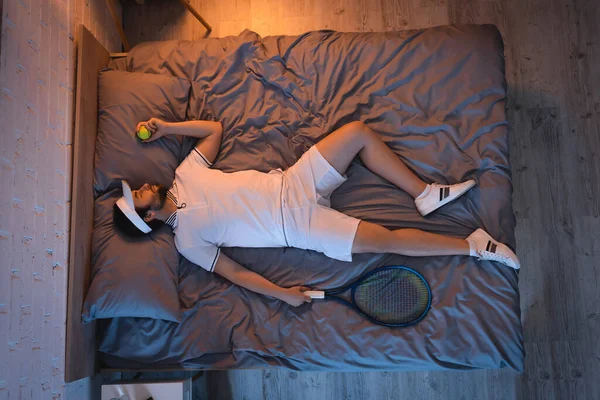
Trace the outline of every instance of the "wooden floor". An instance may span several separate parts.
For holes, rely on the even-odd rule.
[[[264,36],[274,34],[297,34],[309,30],[326,28],[347,31],[373,31],[418,28],[450,23],[492,23],[498,26],[504,36],[509,97],[508,115],[511,122],[511,158],[514,181],[514,207],[517,218],[518,253],[523,266],[520,276],[521,303],[527,353],[526,370],[522,376],[508,370],[464,372],[356,373],[300,373],[283,370],[210,372],[197,381],[197,398],[240,399],[402,399],[600,399],[600,231],[600,6],[597,0],[287,0],[191,0],[213,27],[212,37],[235,35],[247,27]],[[192,39],[204,36],[204,29],[173,0],[146,0],[146,5],[138,6],[132,1],[124,1],[124,24],[132,45],[145,40]]]

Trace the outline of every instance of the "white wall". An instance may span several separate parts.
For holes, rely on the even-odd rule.
[[[72,150],[76,27],[83,22],[109,51],[120,51],[120,42],[104,0],[4,0],[2,12],[2,30],[0,64],[0,399],[64,399],[65,387],[63,373],[64,369],[66,304]]]

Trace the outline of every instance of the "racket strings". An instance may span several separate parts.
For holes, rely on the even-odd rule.
[[[366,314],[379,321],[388,324],[407,324],[418,319],[427,311],[429,303],[429,290],[423,279],[418,275],[408,270],[400,269],[387,269],[371,275],[357,286],[354,293],[355,304]]]

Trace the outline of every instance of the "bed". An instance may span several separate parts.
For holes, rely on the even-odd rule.
[[[66,370],[67,382],[91,374],[99,369],[217,369],[283,367],[300,370],[400,370],[506,368],[523,371],[524,351],[519,302],[518,271],[463,256],[415,258],[392,255],[357,255],[351,263],[330,260],[318,253],[295,249],[222,249],[228,256],[282,286],[302,284],[318,288],[338,287],[375,268],[386,265],[406,265],[423,274],[433,290],[432,309],[418,325],[402,329],[376,326],[336,302],[321,302],[294,308],[237,287],[178,256],[166,230],[140,242],[120,238],[111,225],[109,210],[118,196],[119,179],[128,179],[135,186],[153,178],[168,185],[177,165],[194,146],[191,140],[170,140],[151,150],[131,139],[134,119],[155,112],[170,120],[215,119],[224,124],[223,144],[214,166],[227,172],[246,169],[268,170],[289,167],[313,144],[348,121],[361,120],[373,129],[409,167],[428,182],[456,183],[473,177],[479,184],[459,200],[422,219],[411,198],[355,161],[348,171],[348,181],[332,195],[332,208],[393,229],[411,227],[464,238],[478,227],[515,249],[506,97],[502,38],[492,25],[462,25],[382,33],[311,32],[298,36],[261,37],[249,31],[228,38],[144,43],[119,57],[111,57],[82,26],[80,35],[76,116]],[[135,297],[144,281],[150,287]],[[149,105],[147,98],[161,98]]]

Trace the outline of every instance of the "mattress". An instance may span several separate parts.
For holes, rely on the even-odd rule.
[[[252,169],[263,171],[291,166],[309,147],[343,124],[360,119],[375,131],[415,173],[428,182],[454,183],[474,178],[478,185],[460,199],[424,218],[418,214],[411,197],[355,161],[348,171],[348,181],[332,194],[332,207],[347,214],[394,229],[415,228],[463,238],[479,227],[515,249],[515,220],[511,204],[512,186],[509,159],[509,128],[505,112],[506,89],[502,38],[494,25],[465,25],[382,33],[346,33],[319,31],[297,36],[274,36],[262,38],[249,30],[228,38],[144,43],[133,48],[126,59],[113,67],[139,72],[170,75],[192,81],[188,118],[216,119],[224,125],[223,144],[214,166],[225,171]],[[179,366],[189,368],[239,368],[281,366],[301,370],[395,370],[511,368],[522,372],[525,359],[519,303],[518,272],[498,264],[463,256],[413,258],[395,255],[356,254],[351,263],[336,261],[314,252],[296,249],[256,249],[228,248],[223,253],[280,286],[306,285],[316,288],[332,288],[347,284],[366,272],[384,265],[404,265],[419,271],[432,287],[432,308],[421,322],[405,329],[376,326],[338,302],[322,301],[296,308],[243,289],[180,258],[178,291],[183,312],[181,323],[142,318],[114,318],[103,322],[100,346],[106,366],[120,368]]]

